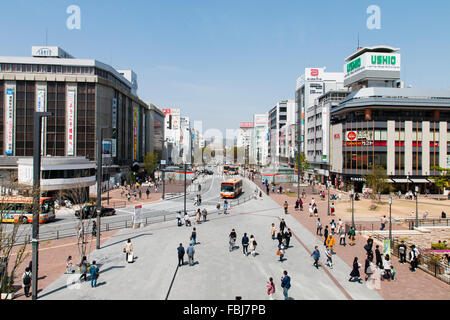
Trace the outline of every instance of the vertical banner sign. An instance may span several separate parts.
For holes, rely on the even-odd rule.
[[[136,207],[135,205],[134,216],[134,224],[138,224],[143,223],[144,219],[143,221],[142,209],[142,205],[137,205]]]
[[[113,134],[111,142],[112,150],[111,155],[113,158],[116,157],[117,153],[117,142],[116,138],[117,132],[117,99],[114,98],[112,102],[112,124]]]
[[[138,108],[134,106],[133,128],[133,160],[136,161],[138,152],[137,151],[137,140],[138,136],[137,135],[138,117]]]
[[[46,111],[45,100],[45,90],[39,88],[38,93],[36,109],[37,112],[44,112]],[[43,157],[44,153],[44,136],[45,120],[46,119],[42,118],[41,129],[41,154]]]
[[[14,89],[7,89],[6,92],[6,131],[6,155],[12,156],[13,154],[13,145],[14,123]]]
[[[385,239],[383,245],[383,256],[384,256],[388,255],[391,256],[390,247],[390,241],[389,239]]]
[[[75,91],[71,90],[72,91],[68,91],[67,102],[67,135],[67,155],[69,156],[73,156],[74,154],[74,109]]]

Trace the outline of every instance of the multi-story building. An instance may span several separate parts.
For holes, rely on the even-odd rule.
[[[18,161],[33,155],[33,117],[35,111],[47,111],[53,114],[43,120],[41,136],[42,170],[41,191],[51,193],[55,191],[77,187],[86,188],[95,184],[95,165],[97,145],[97,126],[110,128],[103,133],[104,156],[110,159],[105,176],[111,175],[115,182],[123,182],[131,164],[142,162],[144,153],[152,151],[162,153],[163,135],[163,113],[157,108],[142,101],[136,94],[137,78],[134,72],[124,70],[120,72],[108,65],[92,59],[76,59],[58,47],[32,47],[32,57],[0,57],[0,164],[3,172],[8,171],[18,174],[19,181],[30,184],[30,161]]]
[[[237,138],[238,158],[242,155],[243,159],[238,159],[247,165],[250,161],[250,150],[253,137],[254,126],[254,122],[241,122],[240,127]]]
[[[331,172],[332,182],[338,185],[354,185],[359,192],[365,183],[365,175],[369,175],[377,165],[385,169],[395,189],[405,191],[416,186],[420,187],[420,191],[434,188],[428,177],[440,174],[433,167],[438,166],[446,168],[450,157],[450,90],[436,90],[403,88],[400,79],[401,63],[399,49],[386,46],[362,48],[347,58],[344,66],[345,83],[352,91],[344,100],[331,108]]]
[[[284,140],[281,140],[281,136],[283,127],[288,123],[288,115],[292,116],[292,110],[295,106],[294,100],[284,100],[277,103],[268,113],[269,140],[268,155],[268,159],[273,166],[277,167],[281,165],[283,161],[280,157],[285,154],[284,145]],[[282,142],[280,144],[280,139]]]
[[[251,158],[256,166],[263,166],[267,165],[269,136],[268,127],[268,113],[264,114],[254,114],[254,128],[252,137],[251,150]]]

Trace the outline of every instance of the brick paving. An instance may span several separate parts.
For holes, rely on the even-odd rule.
[[[70,254],[75,265],[81,261],[78,250],[76,237],[71,237],[58,240],[53,240],[41,242],[39,248],[39,273],[38,286],[40,291],[49,285],[65,273],[65,261]],[[22,300],[31,299],[31,297],[27,298],[25,297],[22,285],[22,276],[29,262],[32,258],[31,253],[31,245],[28,245],[25,254],[29,255],[16,271],[14,285],[16,290],[14,300]],[[88,255],[96,250],[96,238],[90,239],[86,247],[88,261],[91,262]],[[102,232],[101,243],[102,244],[116,234],[118,230],[114,230],[114,231]],[[19,247],[15,247],[13,250],[12,260],[15,260],[15,254]]]
[[[409,264],[400,264],[397,257],[393,257],[391,261],[397,273],[395,281],[381,281],[381,289],[377,291],[384,299],[393,300],[446,300],[450,299],[450,286],[421,270],[413,274],[409,269]],[[269,193],[272,199],[282,206],[286,200],[289,204],[289,213],[315,236],[317,217],[309,217],[308,206],[313,196],[318,206],[318,216],[321,220],[323,226],[328,225],[333,218],[337,222],[339,217],[333,217],[327,216],[327,201],[321,200],[317,194],[311,195],[310,188],[304,201],[304,211],[294,211],[296,198],[276,193]],[[360,262],[364,267],[365,255],[364,247],[368,238],[357,234],[355,246],[342,246],[338,244],[340,239],[336,238],[335,252],[349,267],[349,275],[354,257],[357,256]],[[319,239],[324,240],[323,237],[316,236]],[[364,277],[363,269],[360,276]],[[379,229],[379,223],[374,223]],[[355,224],[360,223],[355,219]],[[377,243],[379,244],[382,249],[382,243]],[[349,242],[347,237],[346,241]]]

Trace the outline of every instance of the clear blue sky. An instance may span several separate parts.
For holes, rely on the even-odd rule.
[[[0,56],[30,56],[32,45],[44,44],[46,27],[48,30],[48,45],[59,45],[77,58],[93,58],[119,68],[132,68],[138,75],[139,97],[162,108],[178,107],[193,120],[203,120],[205,128],[236,128],[240,121],[251,121],[253,113],[266,112],[280,100],[295,98],[296,79],[306,67],[327,67],[327,71],[342,71],[344,59],[356,49],[358,31],[362,47],[383,44],[401,48],[402,58],[402,79],[410,86],[428,88],[450,88],[450,38],[449,1],[387,1],[283,0],[277,1],[255,0],[227,0],[89,1],[37,0],[33,1],[16,0],[2,2],[0,25],[4,37],[0,44]],[[81,7],[81,30],[67,30],[66,25],[66,9],[71,3]],[[381,30],[368,31],[366,8],[373,3],[381,7]]]

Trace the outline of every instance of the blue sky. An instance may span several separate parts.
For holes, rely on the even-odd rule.
[[[32,45],[44,44],[46,28],[48,28],[48,45],[59,45],[77,58],[94,58],[120,69],[131,68],[138,74],[139,96],[145,101],[155,103],[159,108],[176,107],[182,109],[182,114],[190,116],[192,120],[203,120],[203,128],[236,128],[240,121],[251,121],[254,113],[266,112],[280,100],[294,99],[296,80],[306,67],[327,67],[327,71],[342,71],[344,59],[356,49],[358,31],[362,47],[383,44],[401,48],[402,58],[402,80],[414,87],[450,89],[450,38],[449,1],[366,1],[244,0],[237,1],[210,0],[108,1],[17,0],[2,2],[2,15],[0,26],[6,40],[0,42],[0,56],[30,56]],[[81,8],[81,30],[66,29],[66,8],[73,3]],[[374,4],[381,8],[381,30],[367,30],[367,7]]]

